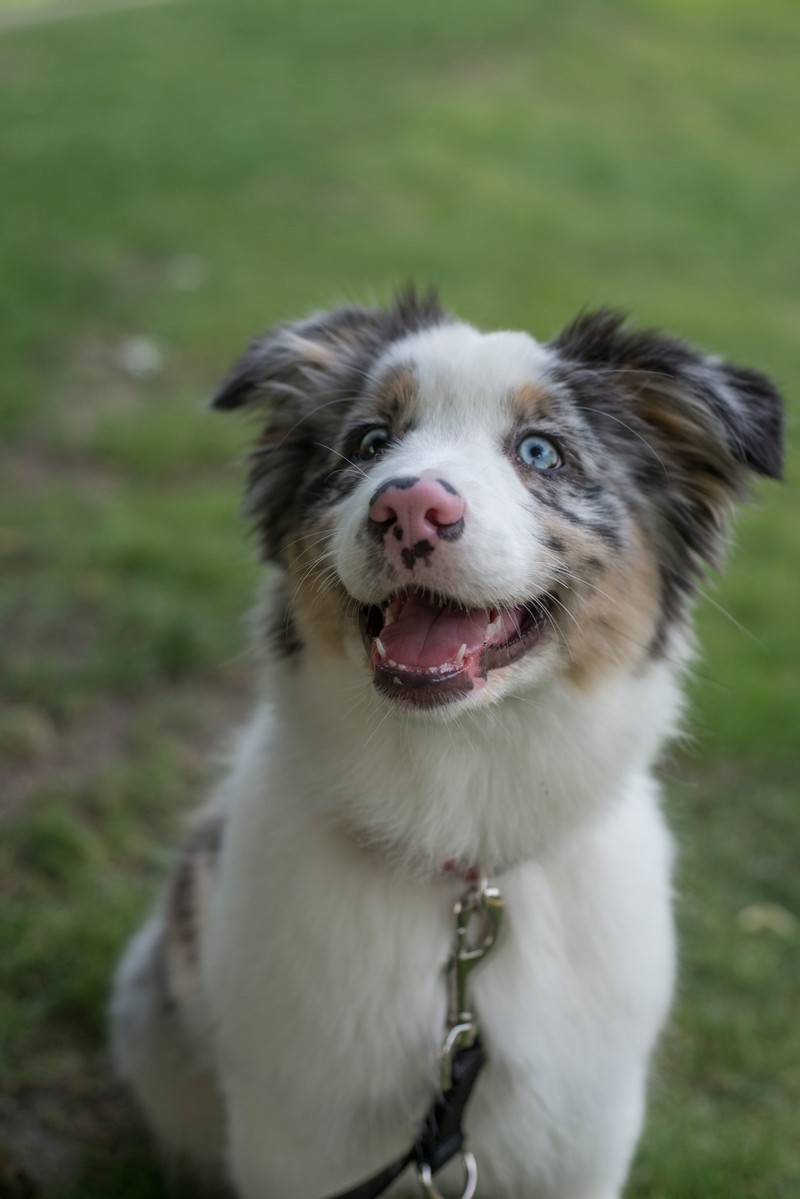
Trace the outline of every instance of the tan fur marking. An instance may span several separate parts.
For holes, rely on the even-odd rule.
[[[511,397],[511,405],[513,413],[526,421],[535,420],[549,413],[550,399],[547,389],[535,383],[529,383],[516,388]]]
[[[386,402],[390,403],[395,402],[403,406],[409,406],[416,401],[418,394],[418,381],[415,373],[410,367],[399,365],[391,368],[382,376],[375,390],[375,399],[380,403]]]
[[[603,562],[606,568],[596,581],[586,586],[586,600],[573,613],[574,621],[565,614],[560,614],[559,624],[569,648],[570,662],[568,673],[571,680],[581,688],[591,688],[603,675],[621,668],[631,670],[645,658],[657,624],[660,607],[660,584],[657,564],[641,533],[635,529],[629,550],[622,555],[596,552],[595,556]]]
[[[333,533],[331,517],[326,517],[288,548],[287,592],[292,598],[292,614],[301,638],[313,652],[315,645],[340,658],[346,657],[341,633],[353,619],[354,603],[347,594],[331,566],[325,535]]]
[[[329,367],[336,358],[336,345],[307,337],[290,330],[286,335],[287,346],[295,355],[298,360],[322,369]]]
[[[660,432],[670,447],[672,457],[680,472],[680,484],[690,499],[706,508],[713,514],[716,525],[722,529],[734,505],[729,481],[730,455],[725,446],[700,418],[696,420],[676,401],[670,404],[670,391],[666,388],[655,390],[649,387],[637,395],[636,406],[639,414],[647,423]],[[718,464],[718,474],[708,470],[705,463]]]

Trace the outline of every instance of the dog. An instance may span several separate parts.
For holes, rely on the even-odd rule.
[[[252,413],[260,429],[250,462],[246,508],[271,571],[258,611],[264,693],[209,807],[199,816],[157,911],[133,939],[118,969],[112,1003],[114,1058],[166,1152],[225,1179],[242,1199],[319,1199],[357,1185],[404,1152],[438,1089],[454,903],[481,873],[502,891],[506,919],[491,955],[474,973],[472,997],[487,1061],[465,1114],[465,1132],[478,1169],[477,1195],[489,1199],[618,1199],[642,1128],[650,1059],[670,1006],[676,970],[670,881],[674,849],[660,809],[652,763],[682,720],[681,675],[692,654],[691,605],[706,570],[721,563],[731,505],[747,493],[749,474],[780,476],[782,404],[769,379],[653,331],[637,331],[611,310],[583,314],[543,345],[524,332],[483,332],[443,311],[435,295],[406,290],[385,308],[346,307],[273,329],[252,343],[218,391],[213,407]],[[428,1195],[465,1193],[457,1158],[428,1185]]]

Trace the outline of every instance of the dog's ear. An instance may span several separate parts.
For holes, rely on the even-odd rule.
[[[320,390],[330,390],[365,351],[373,340],[376,330],[375,314],[363,309],[347,308],[328,314],[322,314],[300,322],[278,326],[255,339],[222,383],[212,400],[212,407],[227,410],[258,406],[267,411],[287,403],[298,408],[319,394]]]
[[[775,479],[781,476],[783,404],[774,384],[764,375],[729,363],[694,349],[680,340],[649,330],[630,329],[621,313],[605,310],[580,316],[549,343],[561,362],[557,371],[574,393],[602,443],[610,445],[629,479],[659,550],[667,599],[691,592],[705,565],[719,565],[732,504],[747,494],[748,477],[752,471]]]
[[[265,557],[282,561],[281,548],[293,524],[308,481],[332,460],[330,450],[350,403],[363,393],[370,367],[388,343],[446,319],[433,292],[421,295],[409,286],[386,309],[347,307],[274,328],[254,340],[223,382],[211,401],[215,409],[252,411],[264,419],[252,454],[245,509],[258,526]]]
[[[254,340],[223,382],[210,402],[213,408],[228,410],[258,405],[266,408],[290,399],[300,403],[318,398],[320,392],[336,391],[352,381],[353,373],[364,367],[389,342],[443,321],[446,317],[433,290],[420,294],[410,284],[397,294],[393,303],[385,309],[345,307],[272,329]]]
[[[606,309],[578,317],[549,343],[563,357],[604,374],[606,379],[613,374],[637,415],[660,434],[659,438],[679,458],[701,469],[704,450],[710,455],[715,468],[727,467],[728,480],[737,495],[742,480],[737,465],[776,479],[781,476],[783,405],[775,386],[765,375],[699,352],[680,340],[651,330],[637,330],[627,327],[622,313]]]

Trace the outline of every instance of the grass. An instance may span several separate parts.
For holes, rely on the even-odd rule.
[[[342,298],[384,297],[405,278],[439,282],[446,302],[479,323],[552,333],[583,306],[610,302],[774,375],[790,394],[797,376],[796,205],[797,18],[794,0],[699,5],[686,0],[542,0],[390,5],[188,0],[181,4],[2,29],[0,43],[4,119],[0,135],[0,361],[0,626],[3,630],[0,830],[0,1196],[158,1198],[163,1192],[156,1161],[105,1067],[104,1004],[112,964],[164,870],[183,815],[203,794],[230,721],[248,703],[243,615],[257,575],[235,511],[242,429],[202,410],[202,400],[249,334],[270,322]],[[798,1033],[798,625],[792,611],[800,543],[793,453],[784,488],[768,487],[741,520],[733,566],[700,609],[702,656],[691,684],[695,744],[666,770],[670,809],[683,852],[679,884],[683,969],[676,1015],[659,1059],[649,1124],[628,1192],[629,1199],[781,1199],[800,1192],[800,1039]]]

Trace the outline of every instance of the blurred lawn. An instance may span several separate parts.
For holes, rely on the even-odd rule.
[[[403,279],[439,282],[446,303],[478,323],[552,333],[582,306],[610,302],[774,375],[793,400],[800,366],[797,213],[800,18],[795,0],[707,2],[687,0],[404,1],[186,3],[0,29],[0,362],[0,625],[3,631],[0,848],[0,1195],[156,1199],[163,1194],[156,1163],[106,1072],[103,1043],[106,982],[120,944],[150,896],[182,813],[202,795],[229,722],[248,702],[244,617],[256,575],[236,512],[241,428],[203,411],[201,402],[250,333],[269,322],[341,299],[383,298]],[[787,1199],[800,1193],[800,897],[797,806],[800,631],[794,610],[800,530],[792,453],[784,488],[768,487],[742,520],[734,564],[701,611],[702,654],[693,683],[694,749],[664,770],[684,859],[679,882],[683,953],[682,993],[657,1072],[649,1128],[628,1194],[635,1199]]]

